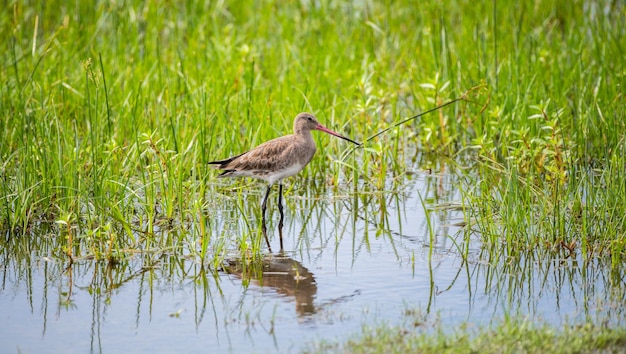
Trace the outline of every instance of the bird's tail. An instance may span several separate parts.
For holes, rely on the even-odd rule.
[[[240,154],[240,155],[235,156],[222,160],[220,160],[208,162],[208,164],[213,165],[215,165],[211,167],[213,167],[217,169],[223,169],[227,168],[228,164],[239,157],[243,155],[244,154]]]

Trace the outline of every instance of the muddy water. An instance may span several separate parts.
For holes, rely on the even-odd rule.
[[[499,252],[482,250],[479,236],[466,231],[460,207],[462,200],[454,173],[435,174],[420,171],[396,185],[392,192],[369,191],[365,187],[358,196],[349,191],[288,195],[284,253],[242,261],[236,251],[227,257],[219,270],[207,271],[193,258],[139,255],[120,266],[112,267],[86,260],[69,267],[35,253],[27,265],[2,254],[0,301],[0,352],[59,352],[70,353],[135,351],[157,353],[186,352],[294,352],[317,340],[335,341],[359,332],[362,326],[382,323],[401,324],[439,321],[450,328],[463,321],[477,327],[512,314],[556,324],[600,320],[623,324],[624,280],[601,264],[582,261],[579,255],[554,259],[523,259],[514,263],[502,256],[490,267],[487,261]],[[270,234],[273,245],[279,245],[275,230]]]

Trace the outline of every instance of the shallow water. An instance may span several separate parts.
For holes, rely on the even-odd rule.
[[[624,279],[601,264],[581,261],[579,254],[568,258],[512,261],[503,256],[490,267],[487,261],[501,253],[482,251],[479,235],[464,232],[458,181],[453,173],[433,174],[423,171],[405,178],[391,193],[366,191],[356,196],[347,191],[342,195],[330,192],[318,196],[288,194],[284,254],[274,254],[256,263],[259,267],[243,272],[235,251],[219,271],[206,271],[195,258],[138,255],[122,265],[113,267],[91,261],[81,261],[66,270],[58,261],[34,254],[31,263],[23,264],[3,253],[0,313],[0,352],[62,352],[67,353],[137,351],[158,353],[181,352],[297,352],[316,340],[336,341],[359,332],[362,326],[383,323],[399,324],[438,320],[448,327],[467,321],[472,326],[485,325],[511,314],[555,324],[583,322],[587,319],[623,324]],[[277,233],[272,228],[271,237],[273,248],[278,246]],[[222,223],[238,216],[224,213]],[[266,272],[262,280],[256,279],[261,268]]]

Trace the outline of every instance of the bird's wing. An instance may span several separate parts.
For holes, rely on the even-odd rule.
[[[291,134],[268,141],[243,154],[223,160],[214,162],[214,164],[219,164],[218,168],[228,170],[268,170],[284,168],[289,162],[286,157],[293,148]]]

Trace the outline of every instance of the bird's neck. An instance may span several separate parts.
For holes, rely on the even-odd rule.
[[[306,129],[295,129],[293,134],[299,138],[310,139],[312,139],[312,135],[310,130]]]
[[[311,131],[306,129],[300,129],[302,130],[297,130],[294,132],[294,136],[297,141],[302,145],[307,146],[311,146],[315,147],[315,142],[312,135]]]

